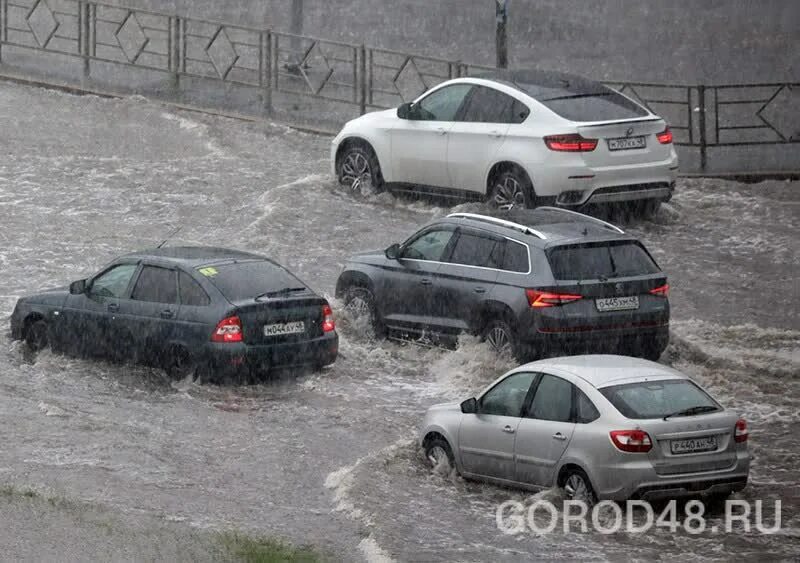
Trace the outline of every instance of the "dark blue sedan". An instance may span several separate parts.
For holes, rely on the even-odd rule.
[[[208,247],[166,247],[129,254],[116,259],[91,278],[74,282],[67,288],[51,290],[19,299],[11,318],[12,338],[24,340],[33,352],[49,346],[55,351],[83,355],[100,355],[114,359],[164,367],[170,376],[181,379],[193,374],[204,380],[263,373],[273,367],[306,364],[319,368],[334,363],[338,352],[338,338],[330,305],[288,270],[264,256],[233,250]]]

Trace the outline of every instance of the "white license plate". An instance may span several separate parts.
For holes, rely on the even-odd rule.
[[[594,301],[599,312],[626,310],[634,310],[639,308],[639,301],[638,296],[626,296],[624,297],[614,297],[597,299]]]
[[[266,325],[264,326],[263,331],[265,336],[276,336],[301,333],[305,332],[305,325],[303,321],[297,321],[295,322],[281,323]]]
[[[608,139],[607,141],[609,150],[612,151],[646,148],[646,140],[645,136],[637,136],[635,137],[631,137]]]
[[[672,454],[680,454],[712,451],[717,449],[717,441],[715,436],[704,437],[678,440],[672,440],[670,445]]]

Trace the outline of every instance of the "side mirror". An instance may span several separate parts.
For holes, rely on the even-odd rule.
[[[397,117],[401,119],[411,119],[412,112],[412,108],[413,104],[411,103],[404,103],[398,107],[397,112]]]
[[[400,248],[399,244],[396,243],[389,246],[385,251],[385,255],[388,259],[392,260],[396,260],[399,258]]]
[[[461,402],[460,406],[462,413],[467,414],[473,414],[477,413],[477,401],[474,397]]]
[[[86,280],[81,280],[75,281],[70,284],[69,289],[70,294],[77,295],[86,293]]]

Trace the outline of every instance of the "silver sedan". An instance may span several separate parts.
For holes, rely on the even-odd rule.
[[[590,502],[600,499],[624,500],[630,498],[650,499],[691,495],[724,496],[745,487],[749,472],[748,433],[746,421],[714,400],[707,391],[680,372],[654,362],[614,355],[586,355],[537,361],[518,367],[498,379],[478,396],[458,403],[436,405],[427,410],[419,440],[431,465],[454,467],[464,477],[532,489],[564,487],[569,497]]]

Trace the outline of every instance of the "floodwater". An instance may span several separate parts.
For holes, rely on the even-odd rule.
[[[348,254],[400,241],[424,223],[450,211],[440,202],[417,202],[384,194],[352,194],[334,184],[329,171],[329,139],[269,125],[176,112],[141,98],[118,100],[81,97],[5,84],[0,89],[0,272],[0,484],[46,491],[137,521],[162,521],[191,530],[241,530],[317,545],[338,559],[456,560],[722,558],[753,555],[789,558],[800,552],[800,473],[795,462],[800,451],[800,323],[797,312],[800,210],[796,183],[770,182],[749,185],[716,180],[680,181],[677,196],[653,221],[628,223],[625,227],[642,237],[670,278],[673,309],[673,341],[661,360],[689,373],[750,422],[753,462],[750,485],[736,498],[782,500],[782,530],[775,534],[689,534],[657,530],[642,534],[570,533],[503,535],[495,526],[495,508],[508,498],[530,502],[529,495],[429,471],[414,443],[417,426],[429,404],[468,397],[513,365],[493,357],[482,343],[465,337],[456,352],[373,339],[361,319],[350,319],[336,302],[342,350],[337,364],[321,373],[287,372],[272,381],[245,387],[200,386],[190,382],[170,383],[159,370],[41,353],[33,362],[8,335],[8,317],[18,296],[85,277],[118,254],[154,245],[180,226],[173,243],[229,246],[265,253],[288,266],[320,292],[332,297],[335,280]],[[63,542],[85,558],[103,555],[76,535],[63,534]],[[39,536],[51,537],[56,527],[50,519],[30,520]],[[9,544],[13,532],[0,530],[0,544]],[[21,553],[36,558],[35,545]],[[558,490],[539,494],[557,500]]]

